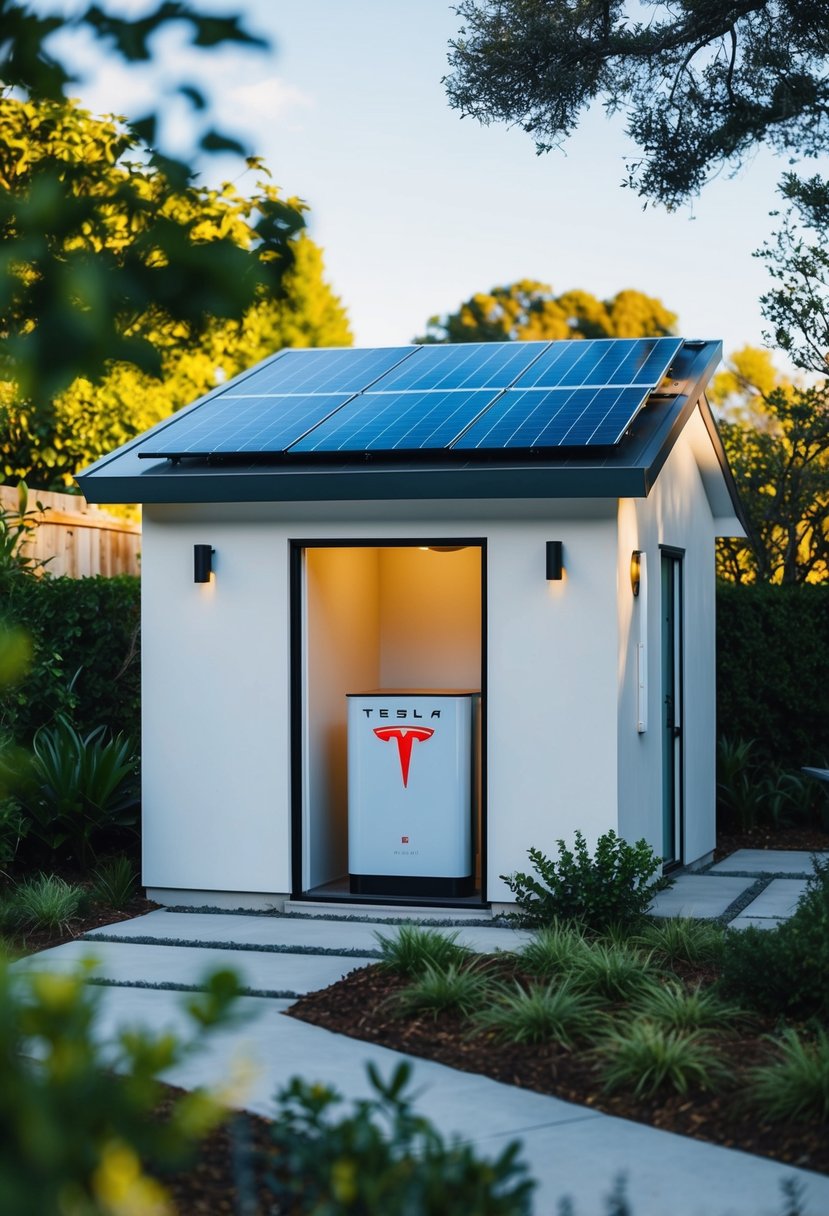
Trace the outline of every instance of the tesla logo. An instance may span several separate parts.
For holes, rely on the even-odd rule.
[[[404,788],[407,788],[413,741],[424,742],[431,738],[434,733],[434,729],[422,727],[380,727],[374,728],[373,732],[378,739],[385,742],[395,740],[397,744]]]

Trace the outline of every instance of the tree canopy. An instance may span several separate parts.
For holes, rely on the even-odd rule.
[[[747,347],[731,357],[724,371],[715,376],[709,395],[719,414],[719,431],[740,491],[748,525],[748,540],[726,539],[718,541],[717,568],[720,576],[732,581],[785,583],[818,582],[829,580],[829,390],[825,381],[815,385],[796,384],[777,373],[768,351]]]
[[[422,343],[492,341],[657,336],[673,333],[678,318],[656,299],[634,290],[623,290],[605,302],[583,290],[572,290],[556,296],[549,285],[532,280],[521,280],[509,285],[496,287],[487,292],[476,293],[453,313],[430,318],[426,334],[415,340]]]
[[[619,0],[460,0],[456,10],[463,24],[450,49],[451,72],[444,81],[451,106],[486,123],[498,121],[521,125],[535,140],[540,153],[558,145],[573,132],[587,106],[599,99],[608,111],[625,113],[628,132],[642,154],[629,168],[629,182],[642,196],[673,206],[696,195],[709,176],[722,168],[734,169],[761,142],[780,152],[812,156],[829,150],[829,78],[827,74],[829,0],[680,0],[650,4],[646,8]]]

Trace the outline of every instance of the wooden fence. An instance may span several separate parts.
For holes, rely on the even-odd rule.
[[[43,514],[37,517],[37,526],[26,546],[26,551],[38,561],[47,563],[46,570],[53,576],[64,575],[75,578],[97,575],[138,574],[140,567],[141,523],[116,518],[88,505],[85,499],[80,496],[43,491],[29,490],[29,509],[34,510],[38,501],[45,507]],[[16,486],[0,486],[0,506],[17,513],[18,493]]]

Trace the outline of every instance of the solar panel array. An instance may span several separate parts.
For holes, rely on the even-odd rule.
[[[177,417],[147,439],[140,457],[255,456],[280,457],[366,453],[458,452],[463,454],[617,445],[651,392],[660,384],[681,347],[681,338],[436,345],[374,349],[288,350]]]

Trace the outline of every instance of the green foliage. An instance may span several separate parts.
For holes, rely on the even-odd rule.
[[[816,1016],[826,1017],[829,1013],[829,863],[813,858],[814,871],[792,917],[774,929],[763,930],[753,927],[728,933],[723,957],[721,980],[723,990],[747,1007],[775,1015]]]
[[[710,1032],[720,1032],[726,1029],[743,1015],[738,1007],[725,1003],[711,989],[704,989],[698,984],[689,989],[675,980],[652,985],[638,995],[632,1003],[632,1009],[638,1018],[665,1028],[679,1031],[696,1030],[706,1030]]]
[[[584,992],[573,978],[566,978],[560,982],[552,981],[545,985],[534,985],[525,990],[517,981],[512,988],[503,986],[497,990],[491,1003],[474,1016],[473,1023],[479,1030],[491,1032],[501,1041],[519,1044],[531,1044],[554,1041],[570,1047],[574,1041],[594,1035],[601,1024],[600,1003],[594,996]]]
[[[549,285],[531,280],[521,280],[512,284],[492,288],[488,293],[477,293],[461,305],[456,313],[430,318],[426,335],[415,340],[422,343],[551,340],[585,338],[659,336],[674,333],[677,317],[656,299],[634,290],[622,291],[609,300],[601,301],[586,291],[571,290],[557,297]]]
[[[122,909],[128,905],[137,891],[138,875],[132,862],[126,855],[118,855],[103,862],[94,870],[91,894],[94,901],[104,904],[109,908]]]
[[[491,983],[487,976],[473,965],[462,966],[452,963],[444,967],[427,966],[407,987],[394,998],[395,1009],[403,1016],[416,1016],[422,1013],[431,1013],[436,1017],[439,1013],[453,1011],[468,1017],[488,999]]]
[[[413,1113],[407,1090],[411,1067],[401,1063],[385,1083],[372,1064],[367,1067],[375,1097],[356,1103],[352,1112],[335,1119],[335,1108],[343,1101],[332,1088],[295,1079],[277,1095],[277,1117],[272,1125],[273,1149],[267,1183],[281,1209],[299,1216],[396,1216],[470,1216],[530,1216],[533,1185],[519,1156],[519,1145],[513,1141],[495,1160],[480,1158],[472,1146],[444,1139],[428,1120]]]
[[[42,874],[18,884],[7,897],[2,916],[5,927],[25,930],[63,930],[68,922],[82,913],[88,905],[88,895],[80,885],[68,883],[59,876]]]
[[[621,1089],[631,1091],[638,1097],[649,1097],[664,1088],[685,1095],[691,1088],[714,1089],[724,1073],[723,1065],[712,1055],[710,1042],[697,1031],[679,1031],[641,1018],[625,1026],[611,1029],[595,1051],[606,1089],[610,1091]]]
[[[774,767],[796,770],[802,765],[822,766],[829,763],[829,585],[767,586],[737,586],[720,583],[717,590],[717,722],[732,739],[757,740],[753,753],[767,769]]]
[[[782,1031],[777,1043],[778,1057],[775,1061],[755,1068],[752,1073],[747,1098],[766,1120],[811,1119],[829,1124],[829,1036],[823,1028],[817,1027],[812,1035],[808,1037],[789,1027]]]
[[[43,514],[43,508],[39,502],[31,511],[28,506],[28,486],[21,480],[17,484],[18,500],[15,509],[10,509],[0,502],[0,591],[8,595],[11,585],[22,575],[36,575],[43,572],[43,565],[29,553],[29,542]]]
[[[767,805],[768,790],[758,771],[754,758],[756,747],[756,740],[731,739],[724,736],[717,741],[717,823],[720,830],[744,832],[751,830],[764,816]]]
[[[185,1050],[169,1032],[122,1031],[114,1047],[102,1048],[98,1044],[99,993],[76,977],[33,972],[11,975],[0,963],[0,1211],[25,1216],[70,1212],[79,1216],[112,1216],[117,1210],[173,1216],[160,1185],[144,1171],[186,1164],[195,1141],[223,1118],[224,1107],[202,1091],[176,1099],[169,1119],[163,1122],[151,1116],[162,1094],[158,1076],[184,1057]],[[226,1024],[238,986],[232,973],[218,972],[209,979],[206,992],[190,999],[187,1010],[201,1030]],[[37,1060],[30,1058],[35,1044]]]
[[[583,833],[576,831],[574,850],[568,849],[562,839],[557,840],[558,861],[552,860],[535,847],[527,851],[538,878],[520,872],[502,877],[515,897],[519,910],[517,916],[521,923],[531,927],[545,927],[558,919],[579,921],[589,928],[600,929],[612,923],[632,922],[646,911],[655,894],[670,883],[663,878],[652,881],[662,863],[643,838],[631,846],[612,830],[598,838],[594,857],[590,856]]]
[[[17,579],[3,607],[7,621],[31,638],[32,659],[27,673],[0,700],[0,727],[21,742],[29,742],[39,727],[52,724],[59,718],[71,718],[79,730],[87,732],[103,723],[116,733],[138,736],[140,719],[140,583],[135,576],[120,577]]]
[[[133,826],[137,819],[139,799],[136,778],[136,759],[131,741],[122,735],[107,737],[105,727],[99,727],[84,736],[68,723],[62,722],[51,728],[44,727],[35,735],[30,779],[21,794],[23,809],[30,817],[30,833],[52,853],[69,853],[83,863],[87,862],[100,842],[112,835],[114,829]]]
[[[387,937],[379,932],[374,933],[381,953],[380,966],[399,975],[419,977],[429,968],[445,971],[451,964],[458,966],[471,958],[471,951],[456,944],[458,932],[444,933],[436,929],[404,924],[399,927],[394,937]]]
[[[450,74],[445,81],[451,106],[486,123],[495,121],[520,126],[532,136],[540,153],[559,146],[577,127],[582,115],[594,101],[625,115],[627,132],[640,150],[628,168],[628,181],[642,196],[673,207],[696,195],[710,175],[736,168],[763,143],[784,154],[818,155],[829,147],[825,123],[825,10],[821,5],[804,7],[793,0],[754,3],[736,8],[720,0],[700,6],[691,0],[651,5],[646,21],[637,5],[619,2],[610,7],[575,4],[562,0],[462,0],[455,9],[462,24],[457,38],[450,43]]]
[[[580,986],[611,1001],[628,1000],[648,989],[653,983],[653,969],[650,965],[650,956],[632,948],[598,942],[593,942],[577,961],[575,974]]]
[[[647,923],[634,938],[634,943],[648,950],[656,961],[666,964],[687,963],[693,965],[718,963],[724,950],[725,932],[720,925],[707,921],[700,921],[682,917],[668,917]]]
[[[515,956],[520,969],[530,975],[545,979],[552,979],[566,974],[577,967],[584,955],[590,948],[583,931],[577,923],[556,922],[537,931],[532,938]]]

